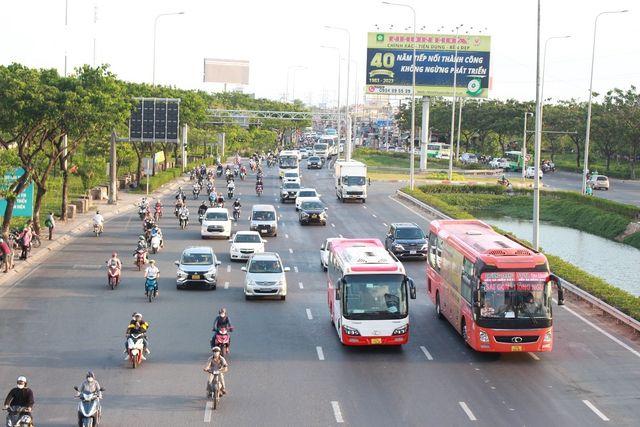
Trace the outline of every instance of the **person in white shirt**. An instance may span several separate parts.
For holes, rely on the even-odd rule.
[[[156,288],[158,288],[158,285],[160,274],[158,267],[155,266],[155,260],[149,260],[149,264],[145,271],[144,275],[145,279],[145,295],[146,293],[146,280],[151,280],[155,280],[156,282]],[[157,291],[157,294],[159,294],[159,291]]]
[[[103,232],[104,224],[104,218],[100,213],[100,211],[96,211],[96,213],[93,217],[93,223],[95,227],[97,225],[99,229],[100,234],[101,233]]]

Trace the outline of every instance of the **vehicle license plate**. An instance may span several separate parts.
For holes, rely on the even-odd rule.
[[[372,338],[371,340],[371,344],[380,344],[382,343],[382,339],[380,338]]]
[[[199,275],[195,274],[197,275],[192,275],[192,279],[194,280],[198,280],[200,279],[200,275]]]
[[[522,346],[511,346],[511,351],[514,352],[519,352],[523,351],[523,350]]]
[[[313,214],[312,217],[313,218],[317,218],[317,214]]]
[[[261,229],[260,231],[261,233],[265,233],[268,231],[265,229]]]
[[[411,250],[410,253],[411,255],[415,255],[417,252],[415,250]]]

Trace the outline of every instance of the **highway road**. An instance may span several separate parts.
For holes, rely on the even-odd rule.
[[[587,319],[577,306],[554,307],[555,345],[553,353],[488,355],[472,352],[448,323],[438,320],[425,291],[425,262],[406,262],[407,273],[415,279],[419,297],[411,302],[411,339],[403,348],[349,348],[341,345],[329,319],[325,291],[326,281],[319,262],[319,246],[326,237],[383,237],[389,223],[411,221],[427,228],[428,218],[392,197],[396,184],[373,183],[367,203],[337,203],[329,170],[302,170],[303,184],[316,187],[329,207],[329,225],[300,227],[293,204],[280,205],[277,195],[279,181],[275,167],[266,171],[264,194],[260,201],[274,203],[281,217],[278,236],[267,238],[266,250],[279,252],[288,267],[288,300],[244,301],[242,263],[230,263],[227,240],[200,240],[196,212],[198,203],[190,200],[191,224],[182,232],[171,214],[162,219],[166,247],[156,256],[161,272],[159,299],[150,304],[144,298],[142,274],[133,268],[131,255],[142,226],[134,211],[107,222],[104,236],[96,238],[86,232],[12,286],[0,288],[0,377],[6,393],[20,374],[27,375],[36,397],[35,420],[39,426],[69,426],[77,420],[73,386],[79,385],[88,369],[94,370],[106,391],[103,403],[104,426],[164,426],[175,425],[262,426],[326,426],[340,424],[355,426],[637,426],[640,419],[640,349],[591,317]],[[201,370],[208,356],[212,321],[221,306],[225,306],[235,328],[226,380],[229,394],[222,398],[220,409],[213,412],[205,397],[206,374]],[[221,260],[217,291],[175,289],[175,261],[186,246],[211,244]],[[140,310],[150,324],[150,355],[139,369],[132,370],[123,359],[124,331],[132,313]],[[114,249],[127,261],[120,289],[108,290],[104,263]],[[259,201],[253,192],[253,175],[237,185],[244,209],[236,230],[248,229],[249,206]]]
[[[640,207],[640,181],[624,180],[609,178],[610,184],[610,190],[595,190],[593,193],[594,196],[633,205]],[[581,191],[582,179],[580,174],[562,171],[557,171],[544,174],[543,179],[543,186],[550,189],[577,191]],[[512,172],[507,174],[510,180],[521,178],[521,172]],[[531,180],[526,181],[531,183]]]

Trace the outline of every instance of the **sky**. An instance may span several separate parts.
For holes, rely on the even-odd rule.
[[[33,68],[56,68],[63,75],[66,56],[68,72],[83,64],[107,64],[121,80],[151,83],[153,74],[154,21],[159,14],[184,11],[183,15],[162,16],[156,20],[156,84],[216,92],[224,89],[222,84],[203,82],[203,58],[248,60],[250,64],[249,84],[241,89],[258,97],[281,100],[297,98],[308,104],[335,104],[339,75],[341,79],[341,104],[346,103],[347,67],[350,63],[349,102],[363,101],[368,32],[412,32],[413,17],[410,8],[386,5],[376,0],[240,0],[230,1],[208,0],[0,0],[0,65],[16,62]],[[541,50],[548,38],[569,35],[568,39],[551,39],[547,45],[544,91],[544,99],[586,101],[588,95],[595,17],[599,12],[629,9],[629,13],[605,14],[598,19],[593,82],[594,91],[603,93],[612,88],[627,89],[640,83],[639,2],[635,0],[541,0]],[[537,0],[494,0],[420,1],[398,0],[415,8],[418,34],[449,33],[458,25],[470,34],[491,35],[491,86],[489,98],[535,101],[536,81]],[[349,63],[348,32],[324,28],[327,26],[348,29],[351,42]],[[342,58],[338,72],[338,52],[321,45],[337,47]],[[228,85],[229,91],[238,85]]]

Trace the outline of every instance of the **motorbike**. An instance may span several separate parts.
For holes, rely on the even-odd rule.
[[[162,217],[162,207],[156,207],[155,209],[154,216],[154,220],[155,222],[159,222],[161,217]]]
[[[6,409],[8,413],[7,412],[6,423],[7,427],[33,427],[33,422],[32,418],[31,413],[27,411],[25,407],[15,406],[11,406]]]
[[[179,211],[182,206],[183,208],[183,205],[181,204],[176,204],[174,211],[174,216],[175,214],[176,218],[179,216]]]
[[[187,227],[188,221],[188,215],[186,215],[185,213],[181,213],[179,219],[180,228],[183,230]]]
[[[194,198],[194,199],[198,199],[200,191],[200,188],[196,187],[194,187],[192,191]]]
[[[140,365],[144,359],[143,357],[144,347],[144,333],[138,333],[140,334],[133,333],[128,336],[127,341],[127,350],[132,367],[134,369]]]
[[[139,206],[138,213],[139,218],[142,220],[143,220],[146,214],[146,207],[144,206]]]
[[[256,193],[259,198],[262,195],[263,191],[263,186],[261,185],[257,185],[256,188]]]
[[[228,189],[228,199],[232,199],[234,195],[234,190],[232,189]]]
[[[241,171],[240,174],[240,178],[243,182],[246,176],[246,172],[245,171]]]
[[[93,231],[96,237],[98,237],[100,236],[102,232],[100,228],[99,224],[95,223],[93,225]]]
[[[233,212],[233,217],[235,222],[237,222],[239,218],[240,214],[240,207],[235,207],[234,205]]]
[[[99,394],[98,392],[80,392],[77,386],[73,386],[77,392],[76,396],[80,401],[78,404],[78,425],[84,427],[96,427],[100,424],[101,418],[101,408]],[[100,391],[104,391],[104,388],[100,388]]]
[[[203,221],[205,216],[205,213],[202,213],[198,215],[198,219],[200,224],[202,224]]]
[[[215,331],[212,341],[211,339],[212,348],[216,346],[220,347],[222,356],[226,357],[229,352],[230,348],[230,330],[225,327],[222,327]]]
[[[156,254],[159,250],[161,246],[162,239],[159,233],[154,233],[156,234],[152,234],[151,239],[150,246],[153,254]]]
[[[111,262],[107,261],[108,284],[113,291],[119,284],[121,271],[116,262]]]
[[[223,173],[223,168],[222,166],[218,166],[216,171],[216,175],[219,177],[221,177]]]
[[[135,263],[138,268],[140,272],[142,267],[146,262],[146,250],[142,249],[138,249],[136,252],[136,259]]]
[[[217,409],[221,395],[222,386],[221,377],[221,372],[218,370],[207,370],[207,372],[212,375],[211,380],[207,382],[207,397],[213,399],[213,410]]]
[[[150,279],[152,278],[147,278],[145,282],[145,289],[146,289],[145,293],[148,298],[149,302],[151,302],[157,297],[158,285],[157,280],[156,278]]]

